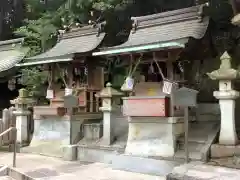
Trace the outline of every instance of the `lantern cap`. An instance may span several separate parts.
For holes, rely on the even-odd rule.
[[[233,80],[237,78],[238,78],[238,74],[237,70],[233,69],[231,63],[231,57],[228,53],[227,50],[220,58],[221,61],[220,68],[210,73],[207,73],[207,75],[211,78],[209,79],[216,80]]]
[[[96,97],[105,98],[103,97],[108,98],[114,97],[121,96],[125,95],[123,93],[116,90],[117,89],[112,88],[112,85],[109,81],[106,85],[106,87],[102,89],[99,93],[96,94]]]
[[[19,90],[19,95],[16,99],[12,100],[10,100],[10,103],[13,104],[31,104],[35,102],[30,98],[29,99],[29,94],[28,90],[27,90],[23,88]]]

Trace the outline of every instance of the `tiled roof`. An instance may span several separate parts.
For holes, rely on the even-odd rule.
[[[26,63],[22,63],[26,65],[30,64],[33,65],[37,64],[54,62],[63,61],[71,61],[74,54],[85,53],[90,52],[99,46],[105,36],[105,33],[101,33],[100,30],[99,26],[87,26],[85,27],[73,29],[69,32],[65,33],[60,39],[60,41],[51,49],[41,54],[27,59]]]
[[[105,48],[104,47],[101,51],[133,47],[158,43],[170,42],[191,37],[197,39],[201,39],[204,35],[207,29],[209,22],[209,17],[202,17],[202,14],[200,14],[202,6],[196,6],[187,8],[156,14],[146,16],[138,17],[132,17],[133,23],[133,27],[128,39],[127,42],[117,46]]]
[[[21,49],[21,45],[23,41],[22,37],[21,39],[16,39],[4,41],[0,41],[0,72],[6,71],[12,68],[24,58],[25,54],[25,52]]]

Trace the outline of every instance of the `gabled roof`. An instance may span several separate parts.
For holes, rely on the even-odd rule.
[[[97,48],[102,41],[106,34],[101,32],[101,27],[102,26],[98,25],[93,26],[91,25],[92,26],[87,26],[79,28],[71,29],[71,31],[63,34],[58,43],[51,49],[41,54],[27,59],[26,63],[19,64],[19,66],[23,66],[36,65],[45,63],[60,62],[68,61],[72,61],[75,54],[81,54],[90,52]]]
[[[176,48],[178,47],[183,48],[188,40],[190,38],[201,39],[204,35],[207,29],[209,22],[209,17],[203,17],[201,13],[203,6],[192,6],[194,7],[187,8],[156,14],[145,16],[132,18],[133,26],[127,42],[117,46],[100,49],[102,51],[93,53],[93,55],[104,55],[126,53],[131,52],[135,52],[145,50],[163,48]]]
[[[20,39],[15,39],[4,41],[0,41],[0,72],[1,74],[6,71],[12,68],[24,58],[27,52],[25,48],[24,50],[21,46],[24,40],[23,38],[18,38]]]

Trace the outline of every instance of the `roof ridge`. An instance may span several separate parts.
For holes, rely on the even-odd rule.
[[[68,39],[77,37],[91,35],[96,34],[98,36],[101,32],[102,34],[102,31],[103,27],[101,27],[105,24],[102,23],[101,24],[89,25],[78,28],[74,28],[62,35],[62,37],[60,37],[60,40],[64,39]]]
[[[202,18],[201,11],[201,7],[203,7],[203,5],[197,5],[199,6],[194,6],[187,8],[180,9],[161,13],[144,16],[137,17],[133,17],[131,18],[133,21],[133,25],[132,30],[135,31],[140,28],[142,28],[152,26],[163,25],[165,24],[179,22],[188,20],[197,19],[201,20]]]
[[[174,16],[183,14],[192,12],[196,12],[196,15],[200,7],[200,5],[197,6],[194,6],[186,8],[185,8],[174,10],[158,13],[144,16],[133,17],[130,19],[135,20],[136,20],[140,22],[142,21],[146,21],[160,18],[165,17]]]

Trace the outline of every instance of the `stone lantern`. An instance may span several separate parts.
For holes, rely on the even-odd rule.
[[[28,117],[30,114],[30,112],[27,107],[33,103],[33,100],[29,98],[28,93],[29,92],[25,89],[20,89],[19,92],[19,96],[15,99],[10,101],[11,103],[11,104],[15,105],[15,111],[13,111],[13,113],[16,117],[17,138],[17,142],[21,144],[23,144],[27,142],[28,140]]]
[[[219,91],[214,91],[214,95],[219,101],[221,113],[221,127],[220,131],[219,144],[226,145],[236,145],[238,142],[237,133],[236,135],[235,118],[235,101],[239,96],[239,92],[235,90],[234,89],[233,80],[237,79],[238,73],[238,71],[232,68],[231,65],[231,58],[227,52],[225,52],[220,59],[221,63],[220,68],[212,72],[207,74],[212,80],[218,80],[219,82]]]
[[[106,88],[102,89],[97,95],[96,93],[96,97],[98,97],[102,99],[102,107],[98,108],[103,112],[103,139],[102,143],[105,145],[110,145],[113,141],[114,137],[113,126],[113,122],[115,119],[113,114],[115,109],[114,106],[116,105],[115,103],[116,98],[119,97],[123,96],[123,93],[119,92],[116,90],[112,88],[112,84],[111,83],[107,83]]]

